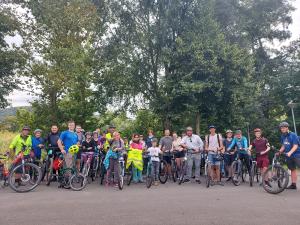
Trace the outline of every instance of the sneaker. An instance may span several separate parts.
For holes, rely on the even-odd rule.
[[[196,181],[195,179],[196,183],[201,184],[201,183],[200,179],[196,179]]]
[[[292,184],[285,189],[293,190],[296,190],[297,188],[295,184]]]
[[[117,183],[113,186],[116,188],[119,188],[118,184]]]
[[[154,184],[154,186],[158,186],[159,185],[158,181],[155,181]]]
[[[142,180],[137,181],[140,183],[144,183],[144,181]]]
[[[228,179],[226,181],[228,182],[232,180],[232,177],[228,177]]]
[[[184,183],[189,183],[191,181],[188,179],[184,179]]]
[[[224,183],[221,181],[220,181],[216,183],[219,184],[217,185],[224,186]]]

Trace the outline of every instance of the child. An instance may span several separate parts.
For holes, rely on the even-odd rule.
[[[140,138],[138,134],[134,134],[133,137],[132,141],[130,145],[130,151],[128,155],[128,159],[130,159],[130,155],[132,151],[137,151],[139,154],[139,159],[137,158],[134,159],[135,163],[133,163],[133,181],[135,183],[139,183],[137,182],[143,183],[142,175],[143,165],[142,154],[143,150],[143,146],[140,142]],[[127,160],[127,166],[132,163],[130,160]],[[142,160],[139,160],[140,159]]]
[[[121,135],[117,132],[114,132],[113,135],[113,140],[111,141],[109,150],[106,155],[105,161],[107,172],[107,182],[106,184],[108,187],[111,182],[112,176],[113,171],[114,173],[114,182],[116,187],[118,187],[119,175],[119,158],[121,154],[125,151],[124,143],[120,136]]]
[[[156,186],[158,185],[158,181],[159,167],[159,155],[161,152],[160,148],[156,146],[158,141],[156,138],[153,138],[152,141],[152,147],[148,148],[147,152],[149,152],[149,154],[151,157],[152,164],[151,173],[153,174],[151,174],[154,178],[155,181],[154,184]]]

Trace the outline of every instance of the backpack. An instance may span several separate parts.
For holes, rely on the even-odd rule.
[[[219,148],[221,146],[220,143],[220,134],[217,134],[217,139]],[[209,139],[210,135],[211,134],[207,135],[207,143],[209,147]]]

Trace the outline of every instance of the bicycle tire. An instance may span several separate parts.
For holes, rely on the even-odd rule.
[[[185,174],[185,168],[186,162],[185,161],[183,162],[182,163],[180,171],[178,184],[181,185],[183,183]]]
[[[241,183],[241,174],[239,173],[242,173],[238,170],[240,170],[240,165],[238,165],[239,163],[238,161],[234,161],[231,166],[232,168],[233,174],[232,181],[235,186],[239,186]],[[237,170],[239,171],[236,171]]]
[[[127,186],[129,186],[131,183],[133,179],[133,168],[132,164],[131,164],[128,169],[128,172],[126,178],[127,182]]]
[[[42,176],[42,172],[40,167],[32,163],[28,163],[26,162],[23,164],[21,164],[13,168],[10,173],[8,179],[8,181],[10,188],[19,193],[22,193],[29,192],[35,189],[40,183]],[[36,180],[34,184],[32,184],[32,186],[27,189],[23,190],[19,189],[15,186],[14,173],[16,171],[23,166],[27,168],[34,168],[38,173],[37,179]],[[31,183],[30,181],[29,183]]]
[[[52,180],[53,176],[53,159],[50,159],[50,163],[49,160],[46,162],[47,171],[46,172],[46,185],[49,186]]]
[[[62,187],[66,189],[69,189],[70,187],[70,179],[74,173],[74,170],[71,168],[64,168],[63,170],[62,168],[61,174],[59,178],[60,182],[60,187]]]
[[[271,194],[278,194],[284,191],[286,188],[289,182],[289,176],[288,172],[281,166],[279,165],[275,165],[273,166],[269,166],[265,173],[262,175],[262,179],[263,187],[265,191]],[[272,177],[270,178],[269,176],[267,180],[270,182],[274,181],[278,185],[278,189],[276,190],[269,188],[269,186],[265,183],[267,174],[268,175],[270,175],[271,172]],[[272,175],[274,175],[271,171],[275,169],[276,171],[276,177]],[[282,183],[278,183],[284,178],[285,178],[284,182]],[[278,176],[278,172],[280,172],[279,178]]]
[[[209,169],[210,171],[209,166],[207,163],[205,166],[205,170],[206,172],[205,177],[206,187],[209,188],[211,179],[209,178],[211,178],[209,174],[210,174],[210,173]]]
[[[253,164],[251,167],[251,174],[249,174],[249,179],[250,187],[254,186],[253,185],[254,179],[255,169],[256,171],[255,167],[257,167]]]
[[[149,188],[152,186],[153,181],[153,177],[150,175],[149,174],[146,178],[146,187]]]
[[[86,186],[87,182],[87,177],[80,173],[76,173],[71,176],[69,184],[70,184],[71,189],[75,191],[79,191],[83,190]],[[74,186],[75,182],[76,183],[80,184],[80,186],[78,187]]]
[[[167,162],[163,160],[163,161],[160,162],[159,172],[159,176],[158,177],[161,184],[165,184],[167,182],[168,178],[168,172],[166,170],[167,166]]]
[[[124,178],[121,174],[118,181],[118,186],[119,190],[122,190],[124,186]]]

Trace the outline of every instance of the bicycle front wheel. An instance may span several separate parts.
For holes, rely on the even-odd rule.
[[[168,165],[166,161],[162,161],[160,162],[159,175],[159,179],[162,184],[165,184],[166,183],[168,179],[168,175],[167,166]]]
[[[12,169],[9,176],[8,183],[9,181],[9,186],[15,191],[21,193],[27,192],[31,191],[37,187],[41,181],[42,177],[42,172],[40,167],[32,163],[25,163],[17,166]]]
[[[87,177],[80,173],[75,173],[75,174],[71,176],[70,181],[70,185],[71,189],[75,191],[79,191],[85,188],[87,183]]]
[[[289,175],[287,171],[281,166],[280,165],[276,165],[274,166],[270,166],[267,170],[262,176],[262,181],[264,190],[272,194],[278,194],[282,192],[287,187],[289,180]]]
[[[232,164],[232,168],[233,174],[232,181],[235,186],[239,186],[241,182],[242,177],[241,172],[241,165],[238,161],[234,161]]]

